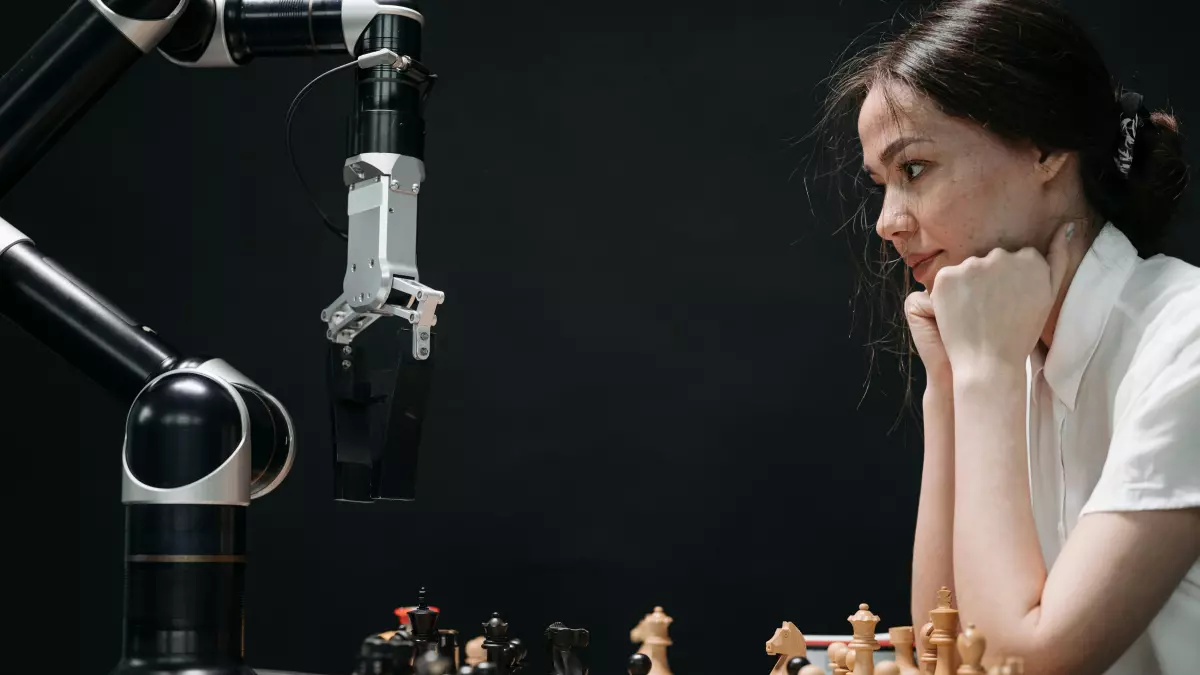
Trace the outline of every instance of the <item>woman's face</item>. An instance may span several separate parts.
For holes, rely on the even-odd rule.
[[[878,235],[891,242],[913,271],[914,279],[931,291],[938,271],[973,256],[983,256],[996,247],[1013,250],[1032,245],[1041,248],[1055,228],[1051,190],[1047,189],[1048,177],[1039,151],[1032,146],[1024,148],[1005,143],[976,124],[942,114],[930,100],[900,85],[873,86],[859,112],[858,127],[865,167],[873,181],[884,188],[883,206],[877,224]],[[890,109],[882,90],[888,86],[896,107]]]

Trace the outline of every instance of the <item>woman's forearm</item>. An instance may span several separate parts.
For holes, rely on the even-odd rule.
[[[944,586],[954,588],[953,571],[954,476],[954,405],[952,388],[931,384],[926,390],[923,401],[924,435],[924,455],[918,513],[914,543],[911,609],[914,630],[918,631],[928,620],[929,612],[936,606],[937,590]]]
[[[954,402],[956,412],[972,422],[956,427],[956,499],[954,509],[958,519],[954,535],[954,558],[958,579],[959,609],[988,630],[997,645],[1013,645],[1028,637],[1029,621],[1035,621],[1046,574],[1031,507],[1026,442],[1026,373],[1017,365],[1004,365],[956,375]]]

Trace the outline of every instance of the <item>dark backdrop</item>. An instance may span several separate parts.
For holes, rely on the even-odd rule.
[[[823,78],[848,40],[897,11],[895,2],[647,2],[630,6],[546,1],[428,1],[425,59],[443,76],[428,114],[427,183],[421,197],[419,260],[424,281],[445,291],[435,385],[421,457],[420,501],[412,504],[347,505],[333,502],[320,311],[340,290],[345,245],[322,229],[291,177],[281,143],[283,112],[298,88],[343,57],[258,62],[238,71],[185,71],[154,55],[138,64],[5,200],[0,212],[69,268],[188,353],[219,354],[281,397],[299,423],[299,457],[285,486],[252,507],[245,648],[253,665],[344,673],[362,636],[393,625],[391,611],[427,584],[448,625],[472,637],[492,609],[505,611],[517,634],[532,642],[552,620],[591,629],[596,673],[622,672],[630,627],[657,603],[675,617],[670,663],[683,675],[770,668],[761,646],[782,619],[808,632],[845,632],[857,603],[870,602],[887,627],[904,623],[920,463],[919,435],[911,423],[889,433],[900,411],[903,383],[886,361],[865,398],[866,334],[850,328],[855,273],[846,239],[812,215],[799,172],[806,148],[788,142],[811,128]],[[6,612],[21,618],[9,639],[68,639],[84,673],[108,670],[119,656],[122,534],[118,471],[124,408],[8,322],[0,322],[7,549],[22,571],[9,582]],[[1186,70],[1188,25],[1158,2],[1075,2],[1121,79],[1199,125],[1200,101]],[[340,213],[343,123],[350,104],[349,76],[321,84],[298,119],[299,152],[328,210]],[[0,68],[9,66],[67,6],[66,0],[43,0],[0,20]],[[1200,262],[1194,190],[1168,252]]]

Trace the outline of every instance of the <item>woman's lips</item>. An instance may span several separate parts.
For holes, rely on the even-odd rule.
[[[913,278],[924,286],[928,287],[931,280],[927,278],[931,273],[933,269],[933,263],[941,253],[941,251],[916,259],[916,263],[912,268],[912,272]]]

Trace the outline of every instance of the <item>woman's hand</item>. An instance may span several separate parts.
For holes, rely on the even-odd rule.
[[[908,295],[905,302],[905,313],[913,341],[926,371],[927,387],[941,389],[948,393],[952,390],[952,379],[951,368],[938,326],[932,301],[927,291],[920,291]]]
[[[957,265],[940,270],[930,299],[948,360],[955,374],[974,373],[990,374],[996,368],[1024,367],[1025,361],[1040,339],[1065,277],[1069,258],[1067,244],[1074,233],[1074,223],[1067,223],[1056,232],[1045,258],[1034,248],[1025,248],[1015,253],[996,248],[983,258],[972,257]]]

